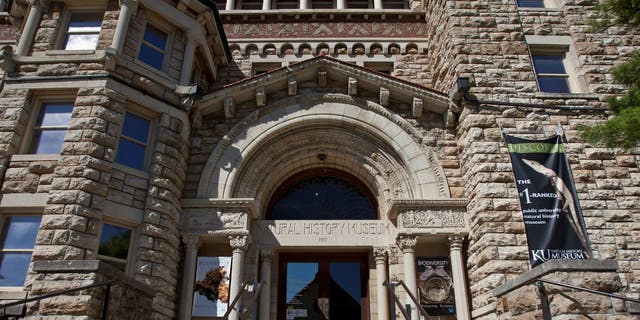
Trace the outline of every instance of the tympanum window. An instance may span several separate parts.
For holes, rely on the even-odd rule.
[[[274,220],[280,219],[301,220],[329,219],[334,220],[352,220],[377,219],[377,209],[373,197],[364,185],[345,173],[331,172],[324,174],[313,175],[309,173],[294,177],[287,182],[277,191],[272,199],[268,217]]]

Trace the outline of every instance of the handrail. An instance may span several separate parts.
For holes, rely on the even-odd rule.
[[[605,296],[631,302],[638,303],[640,304],[640,299],[636,299],[623,296],[595,290],[576,286],[570,285],[548,280],[539,279],[537,282],[540,282],[558,286],[577,290]]]
[[[111,286],[116,282],[111,280],[105,282],[74,288],[51,293],[45,294],[7,303],[5,304],[0,304],[0,309],[5,309],[8,307],[24,304],[35,301],[37,301],[65,294],[92,288],[106,286],[105,296],[103,300],[101,315],[101,319],[105,320],[107,312],[109,300]]]
[[[250,282],[249,280],[245,281],[241,284],[241,288],[236,295],[232,301],[232,302],[228,307],[223,317],[223,319],[228,319],[229,315],[234,308],[235,308],[235,304],[238,302],[241,297],[243,292],[244,292],[246,287]]]
[[[256,302],[258,297],[260,296],[262,287],[265,281],[261,281],[257,283],[257,287],[258,288],[254,289],[255,294],[252,296],[247,305],[242,313],[242,318],[247,318],[247,314],[251,311]]]
[[[431,318],[423,307],[419,303],[417,299],[411,292],[404,282],[401,280],[397,282],[404,287],[405,291],[417,307],[420,312],[424,317],[425,319],[430,320]],[[389,282],[385,280],[383,284],[387,287],[393,298],[396,303],[399,307],[405,319],[410,319],[410,315],[409,317],[405,308],[403,307],[393,291]]]

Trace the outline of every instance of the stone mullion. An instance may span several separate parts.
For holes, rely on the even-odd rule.
[[[186,165],[188,150],[188,142],[181,136],[183,123],[178,119],[163,113],[158,124],[153,158],[150,168],[150,177],[142,224],[140,228],[144,241],[140,241],[140,246],[136,253],[136,278],[157,291],[154,301],[154,317],[167,319],[176,318],[176,288],[178,284],[177,278],[179,258],[179,241],[177,228],[181,213],[180,200],[186,176]]]

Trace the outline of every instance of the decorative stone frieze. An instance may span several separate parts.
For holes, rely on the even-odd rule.
[[[454,227],[463,228],[467,227],[465,216],[465,212],[449,210],[432,210],[429,209],[425,210],[409,210],[403,211],[398,214],[398,224],[400,228],[433,228]]]

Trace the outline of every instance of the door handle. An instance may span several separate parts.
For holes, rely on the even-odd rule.
[[[323,320],[328,320],[329,315],[329,298],[319,298],[317,299],[317,303],[320,313],[320,314]]]

